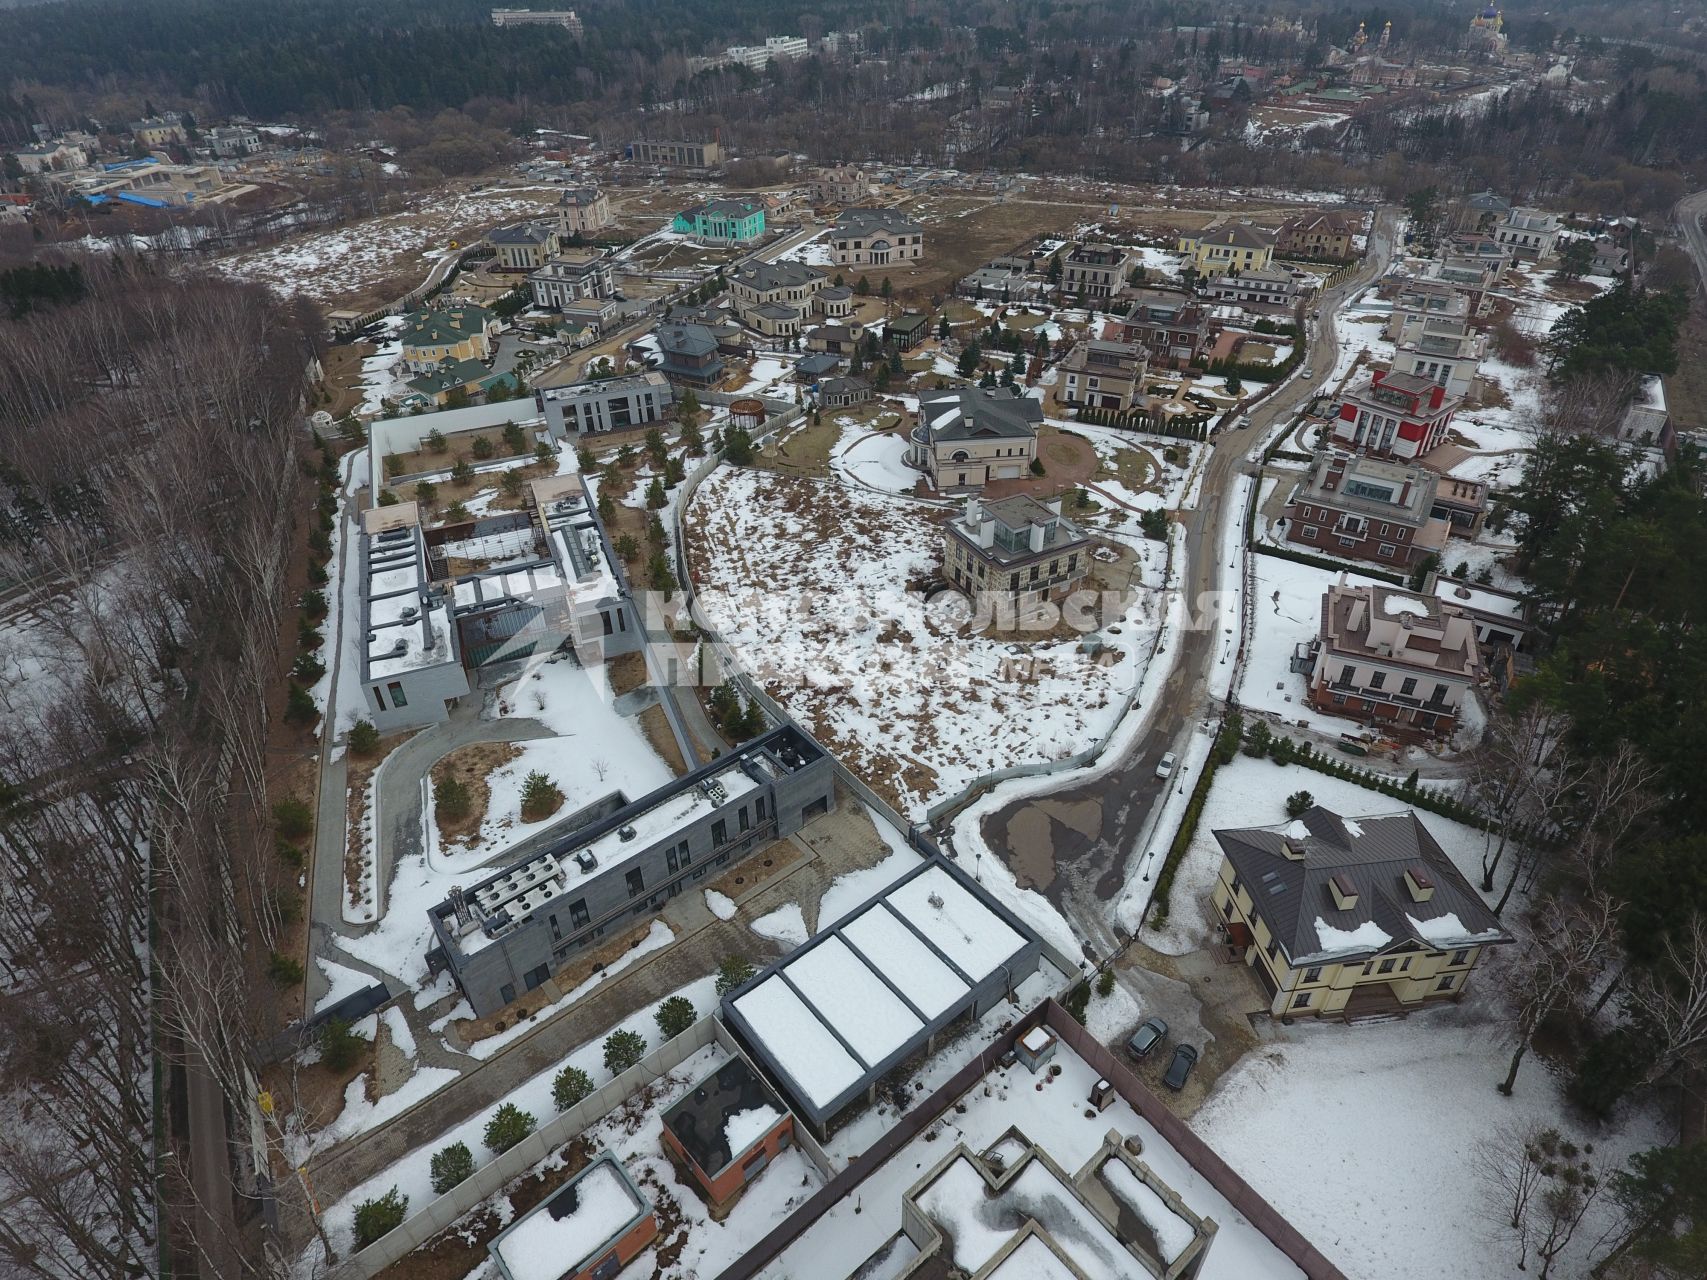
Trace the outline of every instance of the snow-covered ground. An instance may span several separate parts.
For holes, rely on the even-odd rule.
[[[837,419],[844,428],[842,439],[832,454],[830,462],[833,471],[851,482],[886,493],[911,495],[923,474],[903,461],[909,444],[904,434],[872,432],[850,419]]]
[[[323,303],[349,298],[401,271],[404,282],[398,293],[424,281],[434,261],[459,251],[449,248],[453,239],[464,246],[478,240],[480,231],[507,220],[543,215],[555,202],[546,195],[555,188],[542,188],[531,192],[502,189],[471,193],[440,189],[421,196],[405,211],[293,237],[276,244],[212,260],[212,269],[237,278],[258,282],[284,297],[299,293]]]
[[[1316,637],[1320,630],[1322,599],[1329,587],[1339,579],[1341,573],[1266,555],[1254,556],[1255,587],[1253,605],[1254,633],[1247,641],[1247,660],[1237,698],[1249,710],[1272,713],[1290,724],[1301,724],[1332,735],[1358,729],[1358,721],[1325,715],[1306,702],[1307,677],[1291,672],[1289,664],[1296,647]],[[1348,570],[1345,578],[1350,585],[1371,585],[1377,581]]]
[[[993,768],[1062,758],[1108,732],[1148,661],[1157,625],[1151,593],[1100,627],[1108,665],[1099,665],[1072,639],[985,638],[907,593],[908,584],[939,572],[942,540],[929,508],[849,487],[725,467],[699,489],[694,532],[701,605],[710,623],[780,701],[857,774],[890,791],[914,814]]]
[[[1505,1127],[1536,1121],[1595,1148],[1593,1160],[1603,1168],[1622,1166],[1631,1153],[1670,1142],[1674,1137],[1653,1113],[1639,1113],[1615,1129],[1586,1130],[1573,1119],[1557,1079],[1531,1056],[1510,1099],[1496,1093],[1512,1049],[1484,1008],[1490,974],[1479,972],[1466,1005],[1433,1010],[1402,1021],[1364,1026],[1312,1025],[1272,1028],[1266,1044],[1229,1071],[1191,1122],[1194,1129],[1348,1276],[1401,1280],[1434,1280],[1442,1275],[1516,1280],[1520,1275],[1512,1232],[1499,1218],[1496,1197],[1475,1172],[1475,1151]],[[1555,1276],[1586,1276],[1588,1249],[1613,1222],[1613,1209],[1603,1197],[1554,1269]],[[1426,1211],[1406,1211],[1422,1194]]]
[[[830,268],[835,264],[829,244],[823,239],[829,234],[827,229],[821,231],[777,256],[775,261],[780,262],[792,261],[822,268]]]

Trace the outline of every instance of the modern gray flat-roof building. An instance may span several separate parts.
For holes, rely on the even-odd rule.
[[[404,503],[365,511],[359,543],[361,585],[362,681],[370,721],[383,733],[439,722],[448,717],[447,704],[469,692],[449,603],[432,585],[426,546],[415,503]]]
[[[789,836],[834,805],[833,760],[814,741],[790,726],[774,730],[632,802],[617,790],[556,825],[561,836],[519,861],[451,894],[428,912],[435,942],[428,954],[429,968],[451,972],[478,1017],[490,1016],[524,992],[536,988],[576,952],[652,914],[671,897],[772,842]]]
[[[669,380],[661,372],[649,371],[621,377],[588,381],[560,387],[536,388],[535,399],[551,434],[558,439],[626,428],[658,421],[673,402],[674,396]]]
[[[722,1018],[781,1089],[793,1110],[821,1136],[851,1107],[874,1098],[879,1081],[916,1054],[932,1052],[939,1034],[962,1019],[976,1020],[1010,994],[1038,965],[1042,943],[1029,927],[952,863],[936,856],[918,867],[723,998]]]

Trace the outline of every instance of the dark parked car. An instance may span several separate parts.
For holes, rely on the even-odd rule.
[[[1198,1059],[1198,1051],[1190,1045],[1182,1044],[1177,1046],[1163,1079],[1163,1083],[1173,1089],[1178,1090],[1183,1088]]]
[[[1166,1038],[1168,1031],[1167,1023],[1160,1018],[1152,1017],[1144,1022],[1128,1041],[1127,1047],[1132,1056],[1139,1059],[1146,1057]]]

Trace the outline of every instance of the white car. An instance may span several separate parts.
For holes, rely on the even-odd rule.
[[[1165,780],[1170,778],[1177,762],[1175,753],[1169,752],[1163,755],[1156,768],[1156,777]]]
[[[1302,379],[1308,381],[1313,379],[1313,373],[1309,368],[1305,368],[1301,371],[1300,376]]]

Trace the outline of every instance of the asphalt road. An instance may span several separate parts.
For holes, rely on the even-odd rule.
[[[1704,290],[1707,290],[1707,235],[1702,226],[1702,218],[1707,215],[1707,191],[1700,191],[1685,197],[1675,206],[1675,215],[1682,231],[1686,249],[1694,260]]]
[[[1164,752],[1179,751],[1192,726],[1217,714],[1205,689],[1211,665],[1227,653],[1232,639],[1198,627],[1183,630],[1164,657],[1174,664],[1157,701],[1144,711],[1151,723],[1114,769],[1092,780],[1018,800],[984,819],[983,838],[1025,884],[1043,891],[1068,918],[1081,940],[1101,956],[1120,946],[1110,924],[1108,903],[1119,897],[1137,863],[1133,861],[1166,785],[1189,789],[1197,779],[1178,774],[1164,783],[1155,773]],[[1240,562],[1222,563],[1219,549],[1226,522],[1243,518],[1236,502],[1239,477],[1251,469],[1244,457],[1270,425],[1291,417],[1323,388],[1338,356],[1335,315],[1348,296],[1384,271],[1392,253],[1397,215],[1379,211],[1365,267],[1319,299],[1320,319],[1305,362],[1312,377],[1294,376],[1252,412],[1253,428],[1223,433],[1213,440],[1198,507],[1185,516],[1186,569],[1180,576],[1189,614],[1204,594],[1237,586]]]

